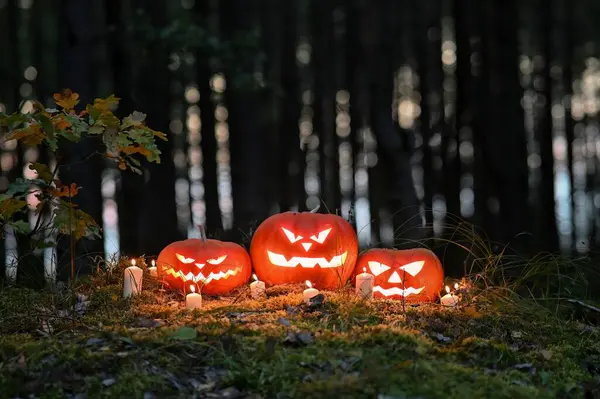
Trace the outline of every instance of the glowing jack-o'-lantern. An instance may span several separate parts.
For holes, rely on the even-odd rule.
[[[265,220],[257,229],[252,239],[250,252],[255,271],[259,279],[269,284],[300,283],[309,280],[321,289],[329,289],[343,286],[352,275],[358,251],[358,244],[355,232],[350,224],[341,217],[330,214],[319,214],[314,212],[287,212],[274,215]]]
[[[248,282],[251,275],[251,260],[245,249],[239,245],[234,243],[202,238],[193,238],[171,243],[160,252],[157,261],[158,277],[166,282],[172,288],[184,289],[195,283],[205,295],[219,295],[224,294]]]
[[[409,302],[428,302],[436,300],[443,285],[443,270],[440,260],[432,251],[422,248],[402,250],[382,249],[371,249],[362,254],[356,263],[355,274],[361,273],[364,268],[374,276],[373,296],[377,298],[400,299]]]

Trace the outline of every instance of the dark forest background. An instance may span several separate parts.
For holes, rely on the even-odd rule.
[[[122,99],[117,114],[124,116],[136,109],[148,114],[148,125],[169,135],[169,142],[162,144],[163,163],[146,166],[143,176],[120,172],[100,158],[77,164],[95,149],[86,141],[68,150],[75,166],[60,177],[82,185],[78,205],[104,224],[104,240],[80,242],[77,261],[84,268],[88,254],[156,255],[169,242],[198,234],[197,224],[206,225],[209,235],[246,244],[257,223],[276,211],[311,209],[320,204],[322,212],[337,212],[355,224],[362,247],[415,245],[414,239],[434,245],[451,274],[460,274],[466,252],[445,240],[462,241],[467,247],[477,234],[489,241],[492,252],[509,248],[525,255],[543,251],[583,254],[597,250],[600,224],[600,133],[598,121],[600,78],[599,3],[589,0],[377,0],[151,0],[0,0],[0,112],[28,111],[34,98],[51,107],[53,93],[67,87],[80,94],[82,104],[113,93]],[[53,159],[51,155],[6,142],[2,144],[0,190],[6,189],[8,181],[27,173],[28,162]],[[37,251],[31,259],[51,274],[58,259],[57,279],[68,279],[66,250],[60,246]],[[1,276],[15,277],[14,259],[25,255],[9,230],[2,246]]]

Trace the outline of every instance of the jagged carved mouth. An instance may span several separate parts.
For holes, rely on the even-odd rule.
[[[343,266],[347,256],[347,251],[342,254],[332,257],[329,261],[323,257],[318,258],[314,257],[293,257],[288,260],[282,255],[267,250],[269,260],[274,266],[289,267],[296,267],[299,265],[304,268],[314,268],[317,264],[322,268],[333,268]]]
[[[412,295],[416,295],[422,292],[425,287],[418,288],[410,287],[403,289],[398,287],[394,287],[385,289],[380,286],[374,286],[373,291],[380,293],[384,296],[388,297],[393,295],[397,295],[405,297]]]
[[[242,267],[238,267],[225,271],[215,273],[211,272],[207,277],[201,271],[196,274],[189,272],[186,274],[181,271],[178,271],[173,268],[164,267],[163,270],[166,274],[169,274],[177,278],[181,278],[185,282],[191,281],[195,283],[200,282],[207,284],[212,281],[215,280],[227,279],[231,276],[235,276],[242,271]]]

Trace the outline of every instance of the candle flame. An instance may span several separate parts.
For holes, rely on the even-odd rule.
[[[312,288],[312,283],[308,280],[306,280],[306,285],[310,288]]]
[[[190,285],[190,289],[192,293],[195,293],[195,289],[194,285]]]
[[[157,266],[156,265],[156,262],[153,258],[151,261],[152,268],[153,267]]]
[[[253,274],[252,277],[255,281],[259,281],[258,276],[257,278],[256,274]]]
[[[448,294],[450,294],[450,287],[449,286],[445,286],[445,289]]]
[[[455,282],[454,289],[458,290],[459,289],[459,285],[460,284],[456,283]]]
[[[363,267],[363,272],[366,273],[367,272],[366,267]]]
[[[131,259],[131,264],[132,266],[136,266],[136,259],[134,258]]]

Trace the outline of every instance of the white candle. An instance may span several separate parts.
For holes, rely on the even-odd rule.
[[[303,292],[304,301],[307,303],[310,303],[310,299],[315,296],[319,294],[319,290],[312,288],[312,284],[311,282],[307,280],[306,285],[310,288],[305,289]]]
[[[195,291],[195,287],[192,285],[190,285],[190,289],[192,292],[186,295],[186,308],[192,310],[192,309],[201,308],[202,306],[202,297],[200,293],[196,293]]]
[[[148,268],[149,272],[152,277],[157,277],[157,273],[156,262],[154,259],[151,262],[151,264],[152,266]]]
[[[136,260],[132,258],[131,262],[131,266],[126,268],[124,271],[124,276],[123,297],[126,298],[140,293],[142,289],[143,270],[136,266]]]
[[[373,295],[374,275],[366,272],[366,268],[363,268],[363,273],[356,275],[356,282],[355,291],[357,295],[364,299],[372,299]]]
[[[258,299],[266,296],[265,293],[266,288],[265,287],[265,283],[261,281],[258,280],[257,276],[253,273],[253,277],[255,281],[250,284],[251,291],[251,295],[253,299]]]
[[[443,306],[454,307],[458,305],[459,301],[459,297],[450,293],[450,288],[447,286],[445,287],[447,294],[442,297],[440,301]]]

